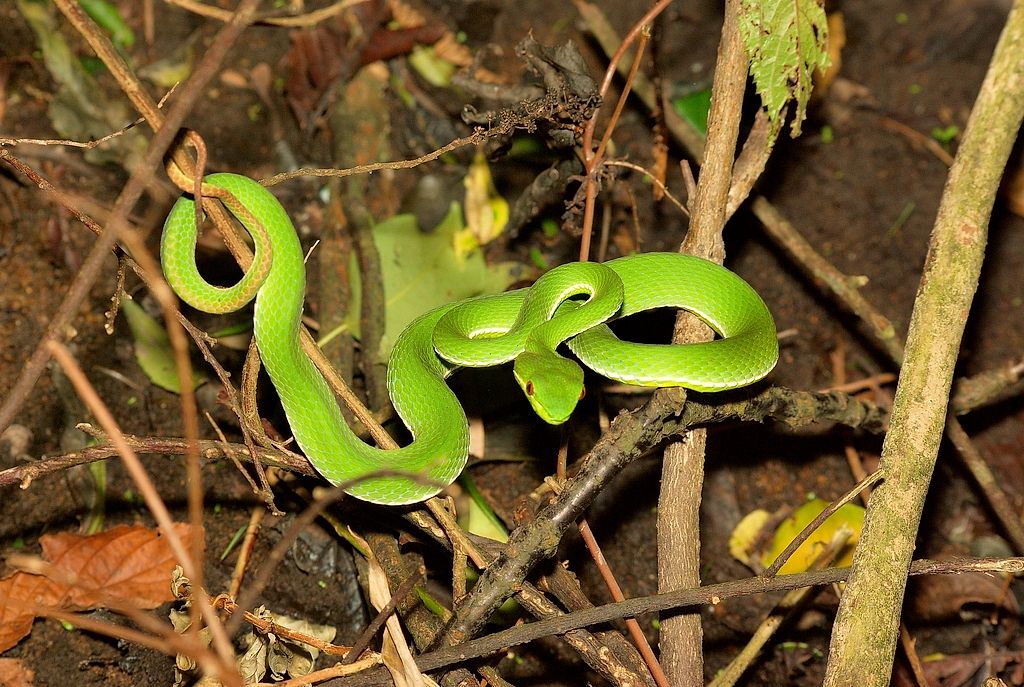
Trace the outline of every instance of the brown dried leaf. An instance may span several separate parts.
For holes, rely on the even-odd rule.
[[[828,36],[827,52],[831,63],[826,70],[816,69],[814,73],[814,97],[820,100],[827,95],[830,87],[840,72],[842,64],[842,52],[846,42],[845,23],[843,13],[837,11],[827,16]]]
[[[927,576],[914,579],[908,592],[907,611],[915,622],[934,622],[978,614],[987,617],[995,608],[1014,616],[1019,615],[1019,606],[1004,579],[982,573],[972,573],[959,575]]]
[[[432,45],[447,36],[461,49],[465,50],[441,21],[418,15],[396,17],[392,25],[391,9],[382,2],[367,2],[355,6],[345,15],[312,28],[293,31],[290,35],[291,46],[285,58],[287,77],[285,84],[286,100],[293,114],[304,127],[311,125],[310,114],[320,116],[319,110],[339,82],[346,82],[361,66],[409,53],[418,45]]]
[[[295,117],[301,122],[305,122],[309,113],[313,111],[326,89],[338,80],[343,68],[341,56],[345,54],[344,41],[325,28],[293,31],[290,35],[291,46],[286,56],[287,77],[285,91],[287,101]]]
[[[1024,166],[1017,166],[1009,169],[1006,174],[1004,180],[1001,190],[1003,198],[1007,206],[1011,211],[1020,216],[1024,216]]]
[[[8,658],[6,659],[0,659],[0,685],[7,687],[33,687],[35,675],[33,671],[29,668],[19,659]],[[0,632],[2,632],[2,626],[0,626]]]
[[[404,634],[397,615],[391,614],[385,623],[385,630],[382,639],[381,657],[385,666],[390,673],[396,687],[437,687],[437,683],[430,677],[420,672]],[[389,604],[391,598],[391,594],[386,573],[367,542],[350,529],[350,533],[367,554],[368,572],[368,586],[371,605],[379,611]]]
[[[154,608],[173,599],[168,584],[174,566],[178,563],[165,538],[157,531],[141,526],[121,525],[95,535],[86,536],[70,533],[41,536],[43,555],[52,565],[55,571],[65,571],[68,577],[76,582],[64,604],[65,607],[82,610],[102,605],[103,597],[115,597],[140,608]],[[184,524],[176,524],[176,530],[181,538],[188,539],[190,527]]]
[[[923,665],[929,684],[944,687],[964,687],[971,684],[978,684],[973,678],[984,668],[989,675],[1005,672],[1011,666],[1015,667],[1007,678],[1010,685],[1021,685],[1020,668],[1022,657],[1020,652],[1000,652],[996,653],[985,653],[963,654],[944,656],[936,660],[926,660]]]
[[[33,606],[53,606],[58,604],[66,591],[64,587],[45,577],[22,572],[17,572],[0,580],[0,653],[14,646],[31,631],[34,618]],[[7,685],[0,674],[0,685]]]
[[[432,41],[436,56],[454,64],[459,67],[465,67],[471,65],[473,58],[472,53],[467,46],[459,42],[454,33],[448,30],[443,30],[441,35]],[[388,4],[395,22],[402,28],[418,27],[422,25],[429,26],[439,26],[439,20],[428,16],[412,5],[401,0],[388,0]]]
[[[668,159],[669,147],[660,136],[659,140],[654,143],[651,151],[654,162],[652,166],[652,171],[657,181],[662,182],[659,184],[654,184],[652,188],[652,194],[653,198],[656,202],[661,200],[664,196],[664,191],[667,175]]]
[[[51,564],[45,569],[51,576],[20,571],[0,580],[0,653],[15,645],[30,632],[37,606],[70,610],[85,610],[101,606],[104,600],[112,597],[140,608],[153,608],[173,599],[168,585],[176,561],[165,538],[156,531],[140,526],[122,526],[90,536],[67,533],[41,536],[43,556]],[[190,535],[191,529],[187,524],[175,524],[175,530],[184,539]]]

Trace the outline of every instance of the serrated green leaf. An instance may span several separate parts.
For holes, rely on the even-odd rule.
[[[121,305],[133,337],[136,359],[146,376],[156,385],[174,393],[181,393],[181,388],[175,364],[173,351],[164,326],[149,315],[134,301],[124,300]],[[207,378],[199,371],[193,369],[193,389]]]
[[[796,107],[791,127],[792,137],[799,136],[812,86],[812,75],[815,69],[826,69],[830,63],[826,50],[827,42],[827,19],[824,11],[816,0],[742,0],[739,24],[740,32],[750,60],[750,72],[771,124],[771,140],[775,138],[782,127],[785,110],[790,101],[795,101]]]

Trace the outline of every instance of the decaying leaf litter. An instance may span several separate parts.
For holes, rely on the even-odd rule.
[[[945,172],[921,141],[908,135],[890,133],[889,119],[929,136],[932,129],[959,123],[961,130],[992,46],[977,36],[995,36],[1004,18],[1000,10],[982,5],[939,9],[939,21],[924,14],[926,8],[915,8],[907,17],[889,16],[885,7],[871,15],[872,7],[863,7],[864,15],[848,10],[848,27],[858,28],[843,54],[846,73],[855,86],[867,84],[868,93],[847,101],[841,96],[827,96],[816,114],[812,109],[811,131],[817,134],[787,145],[793,162],[781,163],[774,157],[770,170],[777,175],[776,165],[785,164],[782,180],[773,177],[759,187],[763,192],[768,182],[771,198],[790,218],[814,217],[807,225],[797,222],[807,239],[848,274],[868,274],[870,281],[863,291],[870,301],[896,322],[897,330],[905,327],[917,271],[909,262],[921,263],[926,245],[924,238],[930,225],[927,208],[934,206]],[[753,433],[758,450],[768,448],[769,454],[760,458],[742,445],[736,430],[714,432],[711,441],[719,446],[715,451],[733,448],[730,456],[709,463],[710,476],[705,497],[705,523],[720,520],[734,525],[742,514],[757,507],[775,508],[783,504],[798,505],[809,491],[832,498],[853,483],[827,456],[799,463],[793,457],[813,453],[807,447],[822,440],[802,440],[800,448],[792,446],[789,440],[744,425],[742,434]],[[796,388],[814,388],[828,384],[835,375],[827,373],[829,362],[822,350],[840,345],[847,349],[848,374],[852,379],[885,367],[884,359],[875,359],[863,352],[864,339],[849,338],[848,331],[834,324],[834,309],[825,309],[805,291],[795,290],[779,277],[788,268],[766,262],[758,242],[746,242],[731,251],[735,267],[751,280],[772,304],[777,318],[788,320],[798,332],[789,344],[783,361],[792,379],[780,378]],[[994,247],[990,248],[989,267],[981,294],[988,296],[977,305],[963,360],[971,373],[996,367],[1011,354],[1020,323],[1012,314],[1016,288],[1009,269],[1014,248],[999,232],[993,232]],[[648,535],[634,540],[624,536],[622,551],[610,553],[613,570],[637,570],[632,588],[626,583],[626,596],[637,596],[654,590],[641,562],[650,547],[651,520],[648,512],[646,524],[638,495],[650,494],[650,485],[657,481],[655,465],[633,469],[648,474],[640,485],[624,478],[613,484],[612,489],[626,489],[625,498],[604,497],[616,503],[611,509],[593,511],[595,527],[605,547],[617,542],[615,533],[636,527]],[[605,211],[612,245],[619,251],[627,251],[636,245],[636,231],[629,203],[636,203],[639,218],[652,211],[655,222],[639,222],[649,235],[640,234],[645,248],[658,247],[659,235],[670,244],[679,238],[678,232],[666,228],[682,226],[677,211],[650,210],[648,197],[642,186],[630,188],[629,181],[620,180],[602,192],[602,198],[617,198],[625,193],[626,199]],[[136,422],[141,436],[176,433],[173,426],[154,432],[162,415],[174,417],[176,401],[133,389],[127,394],[123,383],[101,372],[98,378],[105,399],[119,399],[114,407],[121,422]],[[938,530],[958,533],[923,548],[922,553],[930,555],[950,550],[955,552],[990,553],[991,549],[975,551],[975,537],[960,533],[977,531],[987,535],[994,529],[963,494],[973,493],[962,489],[937,492],[938,509],[958,525]],[[265,138],[253,135],[239,136],[239,145],[224,145],[231,140],[229,126],[213,126],[201,132],[222,142],[214,148],[223,157],[223,165],[255,174],[262,168],[265,175],[283,168]],[[506,259],[518,255],[522,264],[554,264],[570,256],[574,251],[568,239],[541,241],[539,229],[527,228],[521,243],[502,238],[491,258]],[[777,649],[776,660],[762,663],[757,678],[769,684],[805,679],[812,682],[824,659],[814,657],[813,642],[809,647],[789,646]],[[21,264],[37,265],[39,252],[47,257],[48,271],[74,269],[75,241],[88,246],[65,219],[59,219],[48,235],[48,242],[28,253],[23,245],[14,246]],[[1013,455],[1014,433],[1007,416],[996,413],[981,420],[966,419],[970,433],[987,428],[977,441],[1000,475],[1013,475],[1012,464],[999,458]],[[109,297],[110,287],[101,290],[95,314],[83,318],[77,343],[86,344],[94,337],[93,350],[103,351],[109,363],[103,367],[124,372],[134,357],[126,344],[121,351],[110,348],[108,339],[99,335],[104,297]],[[625,120],[620,124],[614,139],[630,159],[641,161],[649,159],[650,123],[644,111],[627,109]],[[30,495],[42,485],[42,481],[4,506],[13,510],[18,527],[11,536],[31,539],[33,528],[54,520],[54,503],[32,504]],[[707,69],[713,60],[717,29],[706,28],[715,18],[682,14],[668,24],[668,31],[683,31],[682,26],[689,26],[692,51],[702,54],[703,68]],[[704,559],[718,565],[705,575],[706,581],[737,579],[749,575],[740,568],[733,569],[725,550],[727,529],[716,535],[713,528],[703,532]],[[31,292],[19,288],[12,301],[16,313],[28,312],[43,325],[56,307],[56,297],[37,285]],[[204,469],[212,473],[208,496],[215,493],[222,501],[248,501],[248,488],[240,484],[230,469],[214,462]],[[429,130],[400,154],[371,157],[367,161],[415,157],[458,137],[460,131]],[[510,504],[512,496],[505,491],[522,470],[522,463],[497,463],[476,469],[482,476],[493,470],[499,487],[488,489],[498,500]],[[738,620],[724,625],[705,622],[709,643],[725,628],[733,628],[746,614],[756,615],[757,597],[724,603],[726,618]],[[491,166],[501,189],[525,187],[523,181],[533,178],[513,165],[492,151]],[[236,109],[224,106],[225,100],[233,100],[255,128],[266,126],[271,116],[261,119],[258,110],[247,109],[258,97],[247,103],[238,94],[225,88],[216,94],[217,113]],[[22,101],[7,103],[4,130],[9,131],[11,122],[31,121],[27,114],[40,105]],[[373,210],[394,202],[402,193],[378,195],[371,190],[364,193],[372,215],[378,219],[396,214],[397,210],[389,207],[378,215]],[[316,203],[309,202],[318,186],[311,184],[305,191],[291,190],[292,199],[308,199],[299,206],[309,208],[311,233],[315,233],[317,214],[326,212]],[[63,630],[50,634],[47,623],[38,623],[29,641],[67,640]],[[289,614],[321,619],[344,608],[351,598],[316,611]],[[660,64],[670,64],[680,50],[678,42],[662,43],[659,54]],[[881,37],[894,39],[892,51],[857,51],[856,46],[871,43],[869,36],[876,46],[885,44]],[[249,519],[246,512],[238,511],[233,527],[225,527],[221,543],[226,544],[236,529]],[[519,422],[507,421],[508,429],[492,428],[485,435],[492,446],[497,432],[522,432]],[[109,492],[120,494],[130,513],[145,514],[125,492],[115,487]],[[43,218],[49,210],[16,195],[21,205]],[[76,518],[75,501],[67,499],[56,511]],[[170,477],[163,486],[169,496],[181,488],[180,478]],[[970,45],[969,54],[943,52],[942,45]],[[617,16],[611,12],[622,33],[637,17]],[[518,65],[505,66],[499,57],[496,71],[504,65],[516,83],[521,79]],[[54,303],[49,309],[24,303],[26,294],[35,295],[35,300]],[[516,22],[499,12],[497,25],[503,30]],[[469,31],[471,40],[478,24],[467,21],[455,28]],[[539,37],[542,45],[554,45],[560,42],[554,34]],[[597,76],[608,58],[595,59],[591,73]],[[20,451],[29,455],[60,452],[55,444],[53,449]],[[539,8],[530,18],[559,9],[568,14],[570,8]],[[963,639],[969,638],[975,625],[958,626]],[[149,382],[136,371],[132,381],[145,389]],[[24,359],[38,338],[38,334],[24,342]],[[951,479],[959,473],[950,464],[939,466]],[[827,144],[824,123],[839,135]],[[527,31],[510,31],[510,47]],[[860,437],[854,444],[870,450],[872,442]],[[12,272],[12,283],[24,284],[25,275]],[[579,455],[593,442],[579,437]],[[903,178],[915,180],[906,189],[893,181]],[[894,168],[891,157],[893,148],[903,153]],[[988,336],[993,321],[1004,336]],[[447,183],[457,186],[461,175],[451,173]],[[244,74],[249,65],[244,60],[233,65]],[[412,98],[429,103],[426,93],[416,92]],[[678,178],[670,187],[681,195],[682,183]],[[334,161],[313,156],[312,160],[327,166]],[[536,477],[522,486],[522,493],[534,487]],[[173,475],[174,463],[158,463]],[[880,165],[868,153],[879,155],[888,162]],[[926,78],[941,66],[943,77]],[[774,672],[788,666],[795,672],[781,675]],[[538,475],[549,473],[548,462],[537,470]],[[852,179],[859,177],[870,182],[858,187]],[[932,639],[927,630],[918,639],[918,643]],[[128,25],[141,26],[132,15],[127,16]],[[257,43],[249,46],[256,55],[263,46]],[[28,128],[29,135],[53,135]],[[1016,222],[1011,216],[999,216],[1000,222]],[[539,247],[539,254],[527,255],[527,248]],[[752,457],[736,465],[736,455]],[[246,151],[239,159],[231,159],[235,151]],[[96,333],[90,335],[85,324],[91,322]],[[483,113],[490,109],[485,102],[477,105]],[[708,654],[709,671],[717,657]],[[865,189],[845,197],[853,187]],[[557,17],[544,25],[556,28]],[[53,425],[29,423],[29,427],[48,427]],[[550,453],[540,452],[541,458],[550,461]],[[278,594],[278,598],[295,598],[293,594]],[[290,122],[286,116],[277,115],[279,122]],[[402,186],[400,175],[390,182]],[[678,66],[686,65],[693,57],[686,57]],[[269,589],[266,598],[273,599],[274,588]],[[44,401],[47,393],[45,382],[41,391]],[[552,445],[558,438],[549,438],[544,444]],[[28,191],[16,188],[12,193],[22,194]],[[167,27],[187,31],[168,22]],[[486,477],[480,477],[487,494]],[[927,521],[921,532],[930,532]],[[29,419],[39,411],[28,410]],[[513,63],[510,49],[505,58]],[[91,195],[105,197],[97,189]],[[729,467],[711,467],[724,462]],[[587,577],[590,567],[581,567]],[[658,227],[655,235],[647,227]],[[43,640],[34,636],[42,630]],[[893,193],[894,186],[905,193]],[[46,282],[52,291],[52,277]],[[557,206],[552,218],[558,220]],[[373,182],[384,175],[371,176]],[[746,234],[755,233],[748,225]],[[948,644],[940,644],[948,653]],[[530,659],[525,653],[527,669]],[[153,676],[160,674],[154,666]]]

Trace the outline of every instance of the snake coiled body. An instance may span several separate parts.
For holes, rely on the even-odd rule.
[[[761,379],[774,367],[778,354],[774,322],[761,297],[737,275],[707,260],[671,253],[653,253],[616,259],[600,265],[572,264],[553,269],[530,288],[443,306],[420,316],[400,334],[389,360],[387,380],[391,400],[414,440],[397,450],[382,450],[364,443],[347,425],[330,388],[300,347],[299,330],[305,290],[304,256],[294,229],[283,208],[268,190],[244,176],[216,173],[204,178],[204,187],[228,192],[220,197],[253,236],[256,245],[253,265],[236,285],[224,288],[208,284],[195,266],[196,221],[194,200],[183,196],[167,216],[161,246],[161,259],[168,282],[185,302],[206,312],[228,312],[245,306],[255,289],[254,335],[263,363],[280,397],[295,439],[315,468],[332,484],[356,482],[345,491],[360,499],[390,505],[415,503],[433,496],[462,472],[468,455],[469,435],[466,413],[444,380],[458,365],[488,365],[520,357],[524,351],[537,357],[525,363],[516,362],[516,375],[537,411],[546,414],[546,392],[530,367],[537,364],[543,377],[558,356],[551,350],[564,340],[583,363],[601,374],[626,383],[653,386],[682,386],[706,392],[740,387]],[[619,341],[603,323],[609,317],[619,317],[655,307],[678,307],[693,311],[723,337],[715,342],[681,346],[633,344]],[[398,475],[360,478],[382,470],[410,473],[415,480]],[[526,302],[534,303],[539,316],[520,317]],[[443,359],[435,349],[435,330],[443,318],[447,322],[437,336]],[[506,349],[491,355],[487,337]],[[544,419],[560,421],[561,408]],[[584,303],[566,298],[586,296]],[[574,406],[578,394],[563,405]],[[478,339],[460,343],[466,335]]]

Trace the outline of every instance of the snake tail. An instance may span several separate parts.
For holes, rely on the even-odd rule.
[[[293,226],[282,206],[270,192],[249,178],[231,174],[207,175],[203,183],[228,191],[249,213],[237,212],[229,201],[226,206],[255,237],[259,231],[246,223],[255,218],[262,224],[273,247],[273,263],[256,296],[253,325],[256,342],[265,368],[279,395],[295,439],[316,470],[332,484],[347,484],[346,493],[367,501],[390,505],[415,503],[429,498],[456,479],[466,464],[469,441],[468,421],[460,403],[444,381],[450,369],[438,359],[432,347],[431,332],[449,305],[429,312],[412,323],[397,340],[388,369],[388,384],[394,406],[414,439],[406,447],[387,451],[366,444],[349,428],[327,383],[300,347],[299,332],[305,289],[304,256]],[[161,249],[164,272],[173,289],[192,306],[204,311],[225,312],[243,307],[249,299],[237,295],[243,288],[224,289],[207,284],[195,267],[195,204],[189,197],[178,199],[166,219]],[[380,472],[395,473],[369,477]]]

